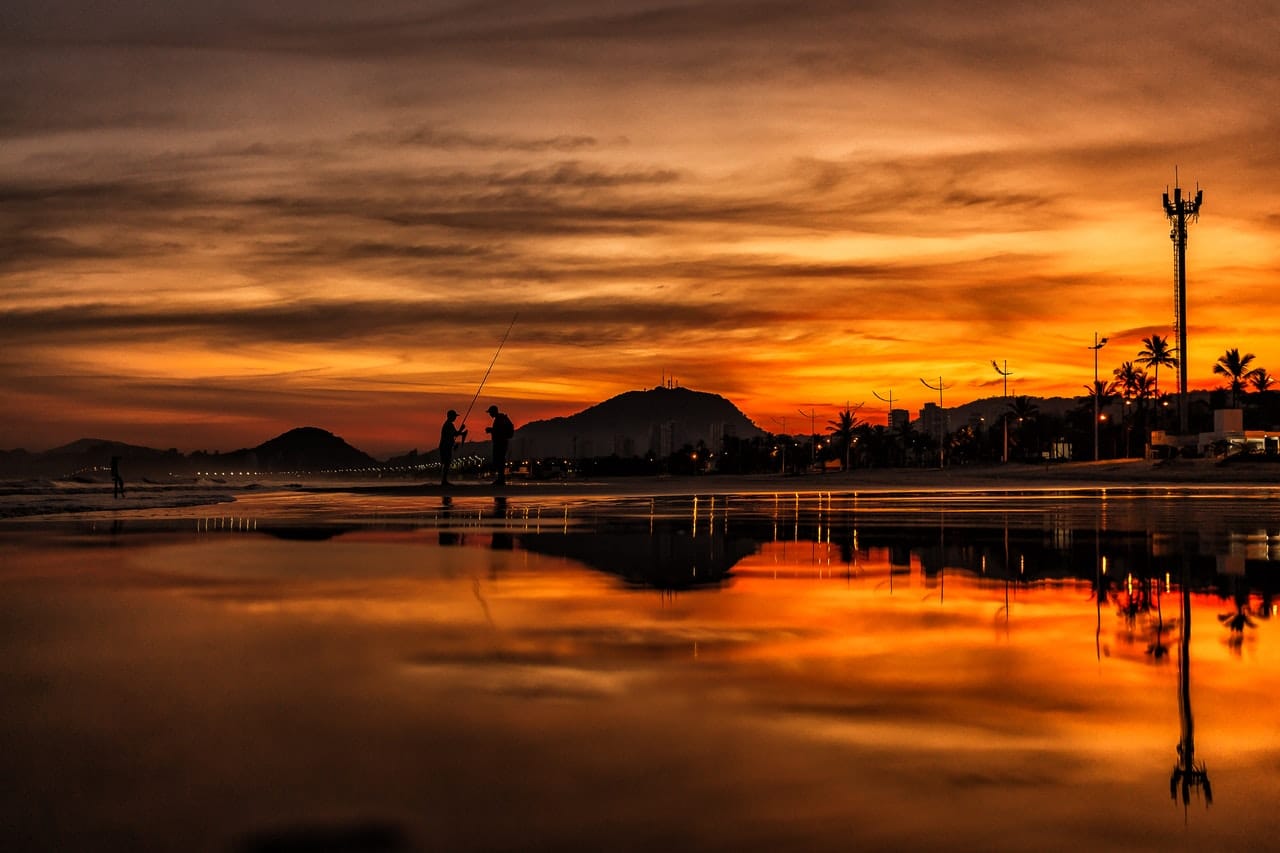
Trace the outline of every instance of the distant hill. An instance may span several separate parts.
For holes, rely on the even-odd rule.
[[[988,424],[998,422],[1001,416],[1009,410],[1009,402],[1002,395],[973,401],[956,407],[948,408],[949,429],[958,429],[980,418],[984,418]],[[1080,398],[1054,397],[1046,398],[1032,397],[1041,415],[1061,417],[1080,405]],[[913,411],[913,421],[918,413]]]
[[[265,472],[329,469],[356,469],[378,466],[377,460],[352,446],[336,435],[317,427],[301,427],[289,431],[250,449],[237,451],[226,456],[234,458],[243,458],[246,467]]]
[[[21,450],[0,451],[0,475],[7,477],[102,477],[113,456],[119,456],[121,469],[126,480],[175,474],[188,475],[198,472],[247,471],[264,472],[352,470],[377,466],[377,461],[331,433],[314,426],[294,429],[254,447],[226,453],[195,453],[184,455],[174,449],[164,451],[100,439],[81,439],[48,451],[33,453]]]
[[[85,438],[42,452],[28,452],[24,450],[0,451],[0,475],[8,477],[63,477],[76,476],[92,478],[109,470],[112,457],[120,456],[122,469],[150,474],[170,470],[183,463],[185,457],[175,449],[165,451],[103,439]]]
[[[643,456],[651,452],[664,456],[688,444],[702,443],[716,449],[725,434],[747,439],[764,433],[731,402],[720,395],[683,388],[658,387],[626,392],[570,416],[530,422],[518,428],[510,450],[512,458]],[[186,456],[175,449],[161,450],[97,438],[84,438],[47,451],[0,450],[0,477],[11,479],[80,477],[105,480],[112,456],[119,456],[125,479],[233,471],[272,473],[299,472],[340,472],[401,465],[410,469],[436,458],[435,450],[410,454],[382,463],[330,432],[313,426],[290,430],[255,447],[224,453],[194,452]],[[947,409],[950,429],[957,429],[980,418],[995,424],[1008,406],[1004,397],[990,397]],[[1081,398],[1032,398],[1042,414],[1060,416],[1080,404]],[[485,441],[468,442],[459,453],[487,455],[489,448]],[[1191,393],[1192,402],[1209,399],[1210,391]],[[478,423],[471,432],[477,440],[486,437]]]
[[[570,416],[530,422],[518,428],[512,443],[512,455],[529,458],[562,457],[570,458],[618,455],[623,457],[642,456],[650,452],[664,455],[685,445],[702,441],[709,447],[719,447],[721,437],[727,434],[747,438],[763,433],[732,402],[716,394],[681,388],[656,387],[651,389],[626,392]]]

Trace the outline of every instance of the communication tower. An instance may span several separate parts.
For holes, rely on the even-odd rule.
[[[1198,221],[1203,195],[1198,185],[1193,198],[1184,198],[1175,171],[1175,183],[1172,200],[1168,191],[1163,194],[1163,204],[1166,215],[1171,225],[1170,238],[1174,246],[1174,270],[1175,292],[1174,296],[1175,328],[1177,335],[1179,378],[1178,417],[1180,435],[1188,432],[1188,368],[1186,275],[1185,271],[1188,222]]]

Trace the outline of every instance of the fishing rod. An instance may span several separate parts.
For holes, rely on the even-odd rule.
[[[502,339],[499,344],[489,365],[462,419],[462,425],[464,427],[478,397],[481,392],[500,353],[507,340],[516,320],[518,316],[518,312],[515,313]]]

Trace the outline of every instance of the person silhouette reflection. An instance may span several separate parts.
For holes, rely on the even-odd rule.
[[[491,537],[491,550],[514,550],[514,537],[508,530],[495,530]],[[504,520],[508,518],[509,514],[507,499],[502,496],[495,496],[492,518],[496,520]]]
[[[438,544],[442,546],[456,546],[464,543],[463,535],[459,532],[447,529],[447,525],[451,524],[453,503],[453,497],[444,494],[441,498],[441,506],[437,516],[442,526],[438,533]]]

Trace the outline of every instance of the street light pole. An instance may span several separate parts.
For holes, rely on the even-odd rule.
[[[952,387],[944,385],[942,377],[940,376],[936,387],[924,379],[920,378],[921,383],[929,389],[938,391],[939,395],[938,440],[939,438],[939,464],[940,468],[945,468],[945,444],[946,430],[943,421],[944,414],[943,405],[943,390]]]
[[[808,415],[811,420],[811,468],[816,466],[816,451],[817,447],[816,436],[816,410],[812,408],[807,413],[801,409],[797,409],[802,416]]]
[[[1095,343],[1089,347],[1094,352],[1094,383],[1093,392],[1094,402],[1093,425],[1094,462],[1100,461],[1099,445],[1099,419],[1100,415],[1099,408],[1100,389],[1098,377],[1098,351],[1108,343],[1108,337],[1099,338],[1098,333],[1094,332]]]
[[[1003,393],[1005,405],[1005,410],[1002,415],[1003,429],[1003,444],[1002,463],[1008,463],[1008,388],[1007,379],[1013,373],[1007,369],[1007,359],[1003,363],[1003,368],[993,360],[991,361],[992,367],[1003,377]]]

